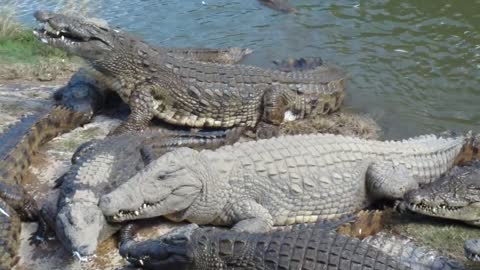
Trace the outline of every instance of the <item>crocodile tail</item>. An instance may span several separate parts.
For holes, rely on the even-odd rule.
[[[480,142],[480,134],[476,134],[474,135],[470,131],[466,136],[465,141],[460,152],[456,158],[454,164],[455,165],[464,165],[469,162],[475,160],[479,160],[480,158],[479,148]]]
[[[23,134],[18,134],[22,137],[16,141],[19,141],[10,152],[4,155],[3,161],[0,166],[0,175],[2,175],[2,180],[13,179],[16,184],[20,184],[25,174],[26,170],[31,163],[32,156],[37,152],[40,146],[59,135],[69,131],[85,123],[89,120],[85,114],[72,111],[69,109],[61,106],[57,106],[33,124],[30,129]]]

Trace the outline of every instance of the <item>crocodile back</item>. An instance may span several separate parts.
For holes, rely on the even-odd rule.
[[[194,235],[193,242],[195,257],[195,269],[260,269],[264,270],[289,269],[303,269],[307,270],[322,269],[336,269],[340,270],[357,269],[376,269],[381,270],[410,269],[400,264],[398,260],[385,254],[379,250],[357,239],[340,235],[330,231],[316,230],[313,226],[306,229],[286,232],[275,232],[267,234],[252,234],[229,231],[220,232],[215,229],[200,231]]]
[[[367,167],[376,162],[389,163],[393,166],[401,164],[407,168],[412,177],[420,183],[430,182],[450,168],[456,155],[461,148],[462,139],[446,139],[430,136],[404,141],[387,142],[368,140],[352,137],[337,136],[330,134],[288,136],[253,142],[241,143],[221,148],[215,151],[204,151],[200,153],[200,159],[207,160],[218,174],[218,178],[209,186],[220,186],[215,181],[226,181],[226,187],[207,195],[211,199],[223,196],[233,204],[246,198],[252,199],[265,207],[274,218],[274,225],[285,225],[306,222],[313,222],[320,218],[333,218],[360,210],[369,204],[365,182]],[[218,223],[230,222],[222,220]]]

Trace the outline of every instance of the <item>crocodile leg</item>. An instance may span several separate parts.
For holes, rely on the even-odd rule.
[[[153,111],[154,113],[153,103],[154,105],[154,99],[151,93],[147,87],[139,87],[130,97],[129,101],[131,112],[126,121],[110,133],[109,136],[119,134],[126,133],[132,131],[143,131],[147,127],[149,122],[154,116]]]
[[[392,166],[391,162],[385,162],[381,163],[374,163],[369,166],[367,172],[367,186],[373,198],[380,199],[401,199],[406,192],[418,188],[418,183],[410,174],[407,168],[403,165]]]
[[[264,110],[262,118],[257,127],[256,135],[258,139],[265,139],[277,136],[279,133],[279,125],[283,122],[285,113],[287,111],[286,107],[288,103],[285,97],[282,92],[277,89],[273,87],[266,91],[263,97]]]
[[[246,200],[238,203],[232,206],[234,220],[236,216],[238,222],[231,228],[236,231],[259,232],[267,232],[272,228],[273,224],[273,219],[271,215],[268,210],[261,205],[256,202],[250,200]]]

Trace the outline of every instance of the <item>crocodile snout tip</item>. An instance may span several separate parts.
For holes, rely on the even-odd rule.
[[[49,11],[43,10],[38,10],[34,12],[33,15],[37,21],[38,20],[40,22],[45,22],[49,20],[50,18],[54,16],[54,13]]]

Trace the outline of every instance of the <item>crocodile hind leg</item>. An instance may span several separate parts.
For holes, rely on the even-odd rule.
[[[138,87],[131,95],[129,101],[129,105],[131,112],[126,121],[124,122],[114,130],[108,134],[109,136],[114,135],[131,132],[135,132],[142,131],[147,127],[150,121],[154,117],[153,110],[154,99],[148,88]]]
[[[273,218],[266,208],[256,202],[249,200],[245,200],[232,206],[233,216],[234,220],[239,221],[231,229],[237,231],[256,232],[267,232],[272,229],[273,223]]]
[[[288,102],[283,93],[274,87],[265,91],[263,98],[263,114],[260,122],[258,123],[256,133],[258,139],[267,139],[273,137],[278,136],[280,130],[279,125],[283,122],[285,115],[286,109]]]
[[[418,183],[410,174],[408,170],[405,166],[400,164],[395,166],[390,162],[383,162],[381,163],[374,163],[369,166],[367,172],[367,188],[370,195],[376,199],[388,199],[393,200],[402,198],[406,192],[418,188]]]

